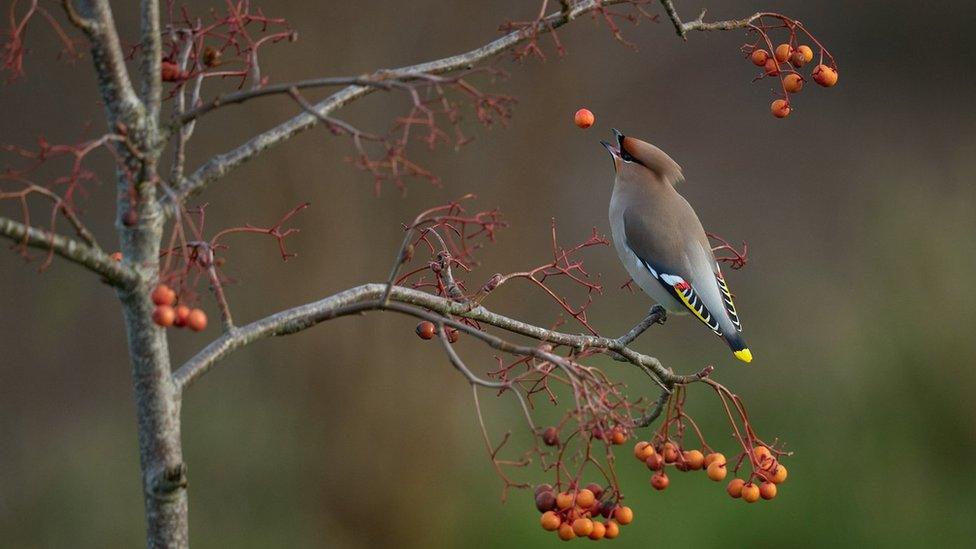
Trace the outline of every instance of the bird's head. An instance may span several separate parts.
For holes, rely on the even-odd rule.
[[[681,167],[669,156],[656,146],[636,138],[624,135],[614,127],[613,131],[616,144],[612,144],[606,141],[600,143],[607,149],[613,159],[615,170],[618,176],[641,178],[653,177],[673,185],[683,179]]]

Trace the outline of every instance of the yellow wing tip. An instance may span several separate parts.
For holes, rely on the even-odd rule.
[[[734,352],[734,356],[743,362],[750,363],[753,359],[751,351],[747,348]]]

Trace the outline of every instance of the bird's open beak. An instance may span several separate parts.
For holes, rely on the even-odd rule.
[[[608,151],[612,157],[616,158],[620,158],[620,150],[621,142],[624,137],[615,127],[612,131],[613,131],[615,140],[618,144],[616,146],[606,141],[599,141]]]

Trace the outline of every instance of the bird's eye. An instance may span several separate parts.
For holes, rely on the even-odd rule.
[[[626,162],[632,162],[635,160],[633,156],[629,154],[626,150],[622,150],[624,151],[621,151],[621,158]]]

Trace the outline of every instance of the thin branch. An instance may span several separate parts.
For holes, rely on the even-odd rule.
[[[616,340],[622,345],[627,346],[636,339],[653,324],[659,323],[663,324],[667,318],[667,312],[661,305],[654,305],[651,309],[646,317],[626,334]]]
[[[687,39],[687,33],[690,31],[708,31],[731,30],[745,28],[749,27],[756,19],[760,18],[763,14],[758,12],[745,18],[712,22],[704,22],[704,17],[706,13],[704,9],[700,12],[697,18],[691,21],[683,22],[677,12],[672,0],[661,0],[661,3],[674,26],[677,34],[683,39]]]
[[[583,0],[574,5],[571,10],[562,10],[540,19],[536,25],[511,32],[476,49],[460,54],[415,65],[377,72],[372,80],[380,79],[393,80],[408,77],[413,74],[436,75],[469,68],[478,63],[511,49],[521,43],[560,27],[582,15],[604,7],[628,2],[630,0]],[[232,170],[266,150],[282,143],[319,122],[319,118],[308,113],[303,113],[254,137],[231,151],[214,156],[178,185],[177,193],[181,199],[196,194],[211,182],[222,177]],[[313,107],[320,115],[325,116],[347,104],[365,96],[380,88],[375,86],[351,85],[331,95]]]
[[[506,331],[555,345],[565,345],[581,351],[587,349],[605,353],[616,360],[631,363],[643,369],[648,369],[662,382],[668,384],[682,384],[700,380],[708,374],[676,375],[662,365],[658,359],[637,352],[623,345],[616,339],[581,334],[574,335],[543,328],[495,313],[483,307],[462,303],[420,291],[398,286],[394,287],[387,303],[382,300],[389,286],[384,283],[371,283],[352,288],[321,300],[276,313],[241,327],[219,337],[189,360],[174,373],[174,383],[184,389],[205,373],[217,362],[236,350],[265,337],[288,335],[304,330],[327,320],[374,310],[388,310],[426,319],[464,331],[503,352],[532,356],[557,364],[566,364],[566,359],[537,347],[514,345],[463,323],[444,317],[463,317],[497,327]]]
[[[40,249],[52,251],[63,258],[80,265],[100,275],[110,285],[124,289],[131,289],[139,283],[139,276],[134,270],[115,260],[103,252],[74,239],[31,227],[5,217],[0,217],[0,235],[9,238],[18,244]]]

